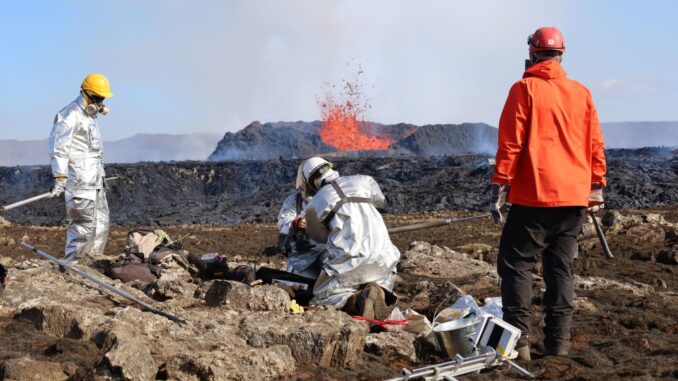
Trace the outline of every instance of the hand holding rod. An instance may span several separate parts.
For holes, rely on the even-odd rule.
[[[614,257],[610,249],[607,241],[603,231],[598,222],[593,212],[589,211],[589,215],[591,216],[594,225],[599,239],[604,252],[604,253],[608,259],[613,259]]]
[[[51,192],[47,192],[21,201],[1,207],[0,206],[0,211],[3,212],[25,205],[50,197]],[[114,177],[106,178],[105,180],[106,182],[111,181],[115,181],[120,177],[116,176]]]
[[[168,312],[161,310],[146,303],[121,290],[118,289],[72,266],[67,262],[62,261],[30,245],[25,242],[21,242],[20,245],[24,248],[34,252],[44,258],[59,265],[61,267],[75,273],[120,296],[142,307],[146,310],[157,314],[179,323],[186,323],[186,320]]]

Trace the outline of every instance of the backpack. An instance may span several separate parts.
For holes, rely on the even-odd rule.
[[[140,258],[133,255],[129,255],[116,263],[111,267],[106,275],[113,279],[121,280],[122,282],[126,283],[134,281],[140,281],[146,283],[150,283],[156,280],[161,274],[161,267],[147,263],[142,263]]]

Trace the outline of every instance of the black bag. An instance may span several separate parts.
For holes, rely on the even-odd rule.
[[[225,278],[225,279],[244,283],[249,284],[256,281],[255,272],[252,266],[246,265],[240,265],[229,271]]]
[[[294,298],[299,305],[307,306],[313,297],[313,288],[316,282],[315,279],[308,278],[284,271],[263,267],[256,270],[256,279],[262,280],[264,284],[274,284],[278,283],[282,285],[287,286],[293,289],[295,296]]]
[[[125,283],[133,281],[139,281],[147,283],[150,283],[156,280],[160,274],[160,268],[144,263],[129,263],[110,268],[109,278],[120,280]]]
[[[218,279],[226,279],[230,270],[226,257],[215,253],[207,253],[209,254],[195,255],[191,254],[188,258],[189,262],[193,263],[200,271],[200,277],[205,280]]]

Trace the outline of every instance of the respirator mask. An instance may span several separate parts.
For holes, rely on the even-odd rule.
[[[108,114],[109,110],[108,106],[104,105],[103,102],[106,98],[85,92],[82,93],[89,99],[89,104],[85,107],[84,111],[87,115],[94,118],[97,114],[106,115]]]

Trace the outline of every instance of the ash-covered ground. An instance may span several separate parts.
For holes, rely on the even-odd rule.
[[[53,254],[59,254],[64,245],[64,227],[0,226],[0,258],[9,268],[9,285],[0,299],[0,379],[108,380],[127,379],[218,380],[380,380],[397,375],[401,367],[413,368],[442,360],[421,339],[410,333],[370,333],[366,323],[355,321],[342,312],[318,311],[292,316],[287,310],[289,296],[273,286],[254,287],[227,285],[231,288],[211,296],[223,303],[210,302],[209,294],[216,284],[197,280],[175,269],[144,292],[116,282],[118,287],[189,320],[189,324],[182,326],[155,315],[143,313],[119,298],[107,296],[15,246],[24,239]],[[674,379],[678,377],[678,243],[678,208],[610,211],[602,219],[615,259],[606,260],[590,223],[580,238],[581,251],[575,266],[576,295],[572,353],[566,357],[540,357],[525,366],[541,379],[556,380],[626,379],[631,380]],[[495,266],[500,229],[488,219],[391,236],[403,254],[395,291],[400,297],[399,307],[411,307],[431,318],[434,310],[459,296],[456,286],[480,300],[500,294]],[[182,242],[191,253],[219,252],[227,255],[232,263],[256,263],[260,266],[284,267],[285,257],[260,257],[262,247],[275,243],[276,232],[274,224],[249,223],[227,227],[200,225],[169,226],[165,229],[173,238],[188,235]],[[544,286],[537,270],[535,274],[532,345],[540,351],[540,299]],[[430,218],[457,217],[465,213],[433,213],[386,216],[387,225],[396,226]],[[107,252],[113,258],[123,250],[129,226],[113,228]],[[519,379],[510,370],[502,368],[485,373],[459,377],[464,380]]]
[[[109,200],[112,224],[124,226],[159,226],[185,224],[233,224],[247,222],[269,222],[275,220],[282,200],[292,192],[299,160],[269,160],[261,161],[150,163],[112,165],[106,167],[108,176],[121,176],[120,180],[110,185]],[[454,210],[486,210],[492,168],[487,165],[489,156],[467,155],[462,156],[332,158],[340,172],[345,175],[364,174],[375,176],[387,200],[384,212],[388,214]],[[678,204],[678,149],[651,148],[634,150],[607,150],[609,186],[606,190],[609,208],[648,208]],[[0,204],[9,204],[49,190],[52,184],[52,177],[47,166],[0,168]],[[57,225],[65,223],[65,209],[62,200],[45,200],[6,213],[5,218],[15,223],[35,225]]]

